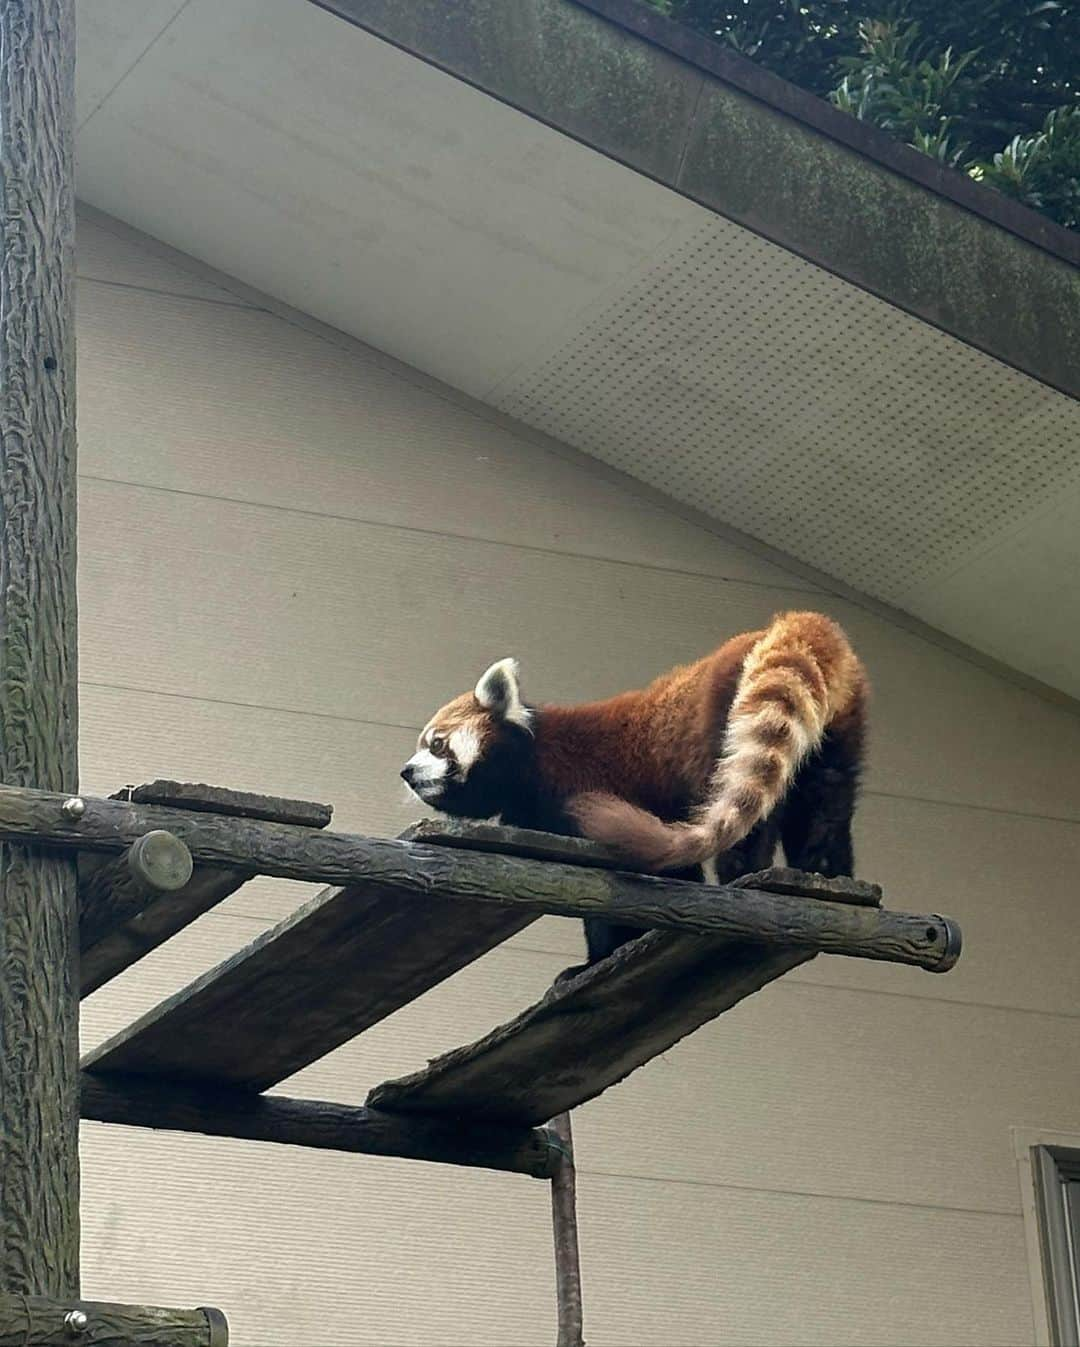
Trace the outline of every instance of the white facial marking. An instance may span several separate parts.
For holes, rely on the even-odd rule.
[[[480,755],[480,737],[472,726],[464,725],[450,733],[448,743],[460,770],[461,776],[465,777]]]
[[[448,764],[446,760],[438,757],[425,748],[420,750],[410,758],[406,766],[412,769],[414,776],[408,784],[410,789],[425,802],[441,793],[441,783],[448,772]]]

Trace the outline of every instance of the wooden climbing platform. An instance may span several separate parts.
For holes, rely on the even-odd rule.
[[[154,782],[104,800],[0,788],[0,836],[78,851],[84,994],[98,987],[258,874],[325,882],[326,889],[241,951],[92,1051],[83,1062],[83,1115],[109,1121],[498,1168],[550,1178],[559,1146],[543,1124],[602,1092],[753,992],[818,955],[878,959],[944,973],[960,952],[960,930],[947,917],[889,911],[877,885],[773,869],[718,887],[623,871],[611,854],[592,842],[482,824],[427,819],[393,840],[331,832],[328,807],[174,782]],[[603,917],[642,929],[642,936],[599,964],[559,979],[540,1001],[475,1042],[371,1091],[365,1109],[262,1093],[429,990],[544,914]]]

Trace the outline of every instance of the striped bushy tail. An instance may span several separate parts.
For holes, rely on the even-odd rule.
[[[690,822],[667,824],[652,814],[610,794],[589,794],[576,797],[568,806],[585,836],[612,846],[628,860],[650,870],[671,870],[698,864],[728,850],[746,836],[782,799],[804,758],[819,746],[829,723],[852,703],[861,679],[861,667],[844,633],[833,621],[818,613],[796,612],[778,615],[747,654],[725,726],[723,745],[705,799]]]

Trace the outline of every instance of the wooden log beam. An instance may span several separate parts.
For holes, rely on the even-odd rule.
[[[145,872],[131,869],[132,848],[118,859],[82,854],[79,865],[80,995],[86,997],[237,890],[252,876],[254,872],[202,866],[192,869],[189,878],[179,889],[154,884]]]
[[[365,895],[414,901],[419,918],[436,899],[504,905],[524,913],[603,917],[619,924],[679,930],[832,954],[909,964],[940,973],[954,966],[960,952],[960,929],[946,916],[911,914],[728,886],[706,886],[653,876],[610,871],[417,843],[327,832],[249,819],[204,815],[123,801],[88,799],[78,820],[65,815],[63,797],[42,792],[0,787],[0,837],[30,839],[88,850],[121,851],[151,828],[165,828],[184,840],[197,862],[295,879],[351,885]]]
[[[155,873],[146,849],[148,839],[158,838],[159,862],[169,861],[168,849],[182,848],[190,862],[190,853],[181,840],[160,829],[140,837],[120,860],[101,855],[82,854],[79,868],[80,950],[80,992],[84,998],[242,887],[255,872],[199,865],[180,886],[170,882],[159,864]],[[317,828],[326,827],[332,816],[331,806],[201,784],[157,780],[144,785],[126,787],[111,798],[171,806],[197,813],[209,812]],[[171,847],[161,851],[167,837]],[[174,853],[172,865],[180,863]]]
[[[70,793],[77,785],[76,495],[73,289],[75,0],[7,0],[0,4],[0,781]],[[76,911],[75,858],[8,843],[0,857],[0,1292],[16,1295],[75,1296],[79,1287]]]
[[[227,1322],[219,1309],[178,1310],[98,1302],[4,1295],[0,1296],[0,1347],[228,1347],[229,1336]]]
[[[551,1178],[561,1161],[561,1145],[546,1128],[509,1128],[440,1119],[408,1118],[362,1107],[265,1095],[224,1087],[203,1087],[83,1072],[82,1079],[82,1117],[87,1120],[368,1155],[403,1158],[516,1173],[542,1179]]]
[[[368,1106],[389,1112],[474,1118],[489,1123],[532,1125],[576,1107],[599,1094],[718,1015],[813,956],[813,952],[654,931],[616,950],[610,957],[555,985],[538,1003],[474,1043],[441,1056],[417,1073],[378,1086],[367,1097]]]

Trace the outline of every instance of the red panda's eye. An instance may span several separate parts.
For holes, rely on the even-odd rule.
[[[430,742],[430,750],[434,753],[439,754],[446,748],[446,739],[440,735],[434,735]]]

